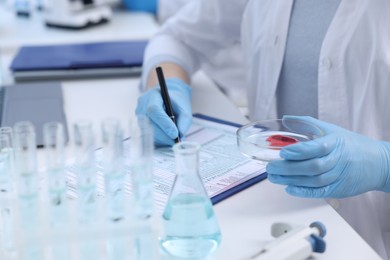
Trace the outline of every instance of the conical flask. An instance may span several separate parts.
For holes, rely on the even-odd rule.
[[[168,200],[163,215],[164,229],[164,233],[161,241],[161,245],[165,252],[172,256],[190,259],[204,259],[209,255],[216,250],[221,240],[221,235],[219,226],[213,210],[212,205],[199,174],[199,145],[191,142],[181,142],[173,146],[176,164],[176,177]]]

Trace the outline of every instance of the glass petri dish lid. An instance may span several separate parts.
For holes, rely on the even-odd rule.
[[[310,141],[320,137],[324,136],[324,132],[318,127],[312,124],[296,119],[273,119],[271,120],[255,121],[243,126],[237,130],[236,134],[237,136],[237,145],[242,154],[256,160],[267,162],[274,160],[282,159],[280,156],[280,151],[283,147],[300,142]]]

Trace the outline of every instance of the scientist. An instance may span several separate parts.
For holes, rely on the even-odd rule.
[[[149,115],[154,125],[156,143],[170,145],[180,132],[184,134],[191,125],[191,99],[190,76],[220,51],[238,43],[242,48],[246,79],[247,95],[251,121],[280,117],[287,114],[310,116],[333,124],[314,121],[325,129],[327,136],[317,145],[305,146],[298,144],[285,149],[282,155],[287,160],[282,163],[273,163],[268,166],[271,181],[287,185],[287,192],[304,197],[347,198],[338,200],[332,200],[332,204],[338,211],[384,259],[389,259],[390,243],[390,223],[388,219],[390,212],[390,196],[388,192],[388,155],[386,142],[379,145],[374,141],[343,129],[345,128],[374,139],[390,140],[390,101],[390,32],[387,27],[390,22],[390,0],[316,0],[200,0],[190,2],[176,15],[167,21],[158,35],[150,42],[145,55],[142,83],[145,88],[150,88],[139,100],[136,113]],[[178,122],[178,130],[165,113],[157,84],[154,68],[157,64],[163,66],[167,79],[167,83]]]

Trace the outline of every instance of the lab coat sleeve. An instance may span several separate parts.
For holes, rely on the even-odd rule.
[[[235,44],[240,41],[241,23],[247,0],[200,0],[190,2],[184,7],[173,17],[164,24],[160,31],[150,42],[145,52],[144,61],[143,73],[141,85],[146,87],[147,74],[158,64],[164,62],[172,62],[178,64],[190,75],[200,68],[201,63],[210,59],[222,48],[226,48]]]
[[[184,6],[192,1],[199,1],[197,0],[159,0],[158,3],[157,14],[157,18],[160,23],[164,22],[169,18],[173,16]]]

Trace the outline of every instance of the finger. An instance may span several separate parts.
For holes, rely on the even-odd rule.
[[[300,176],[298,175],[307,176],[314,176],[322,174],[331,171],[336,165],[339,159],[338,157],[331,154],[324,157],[311,159],[307,160],[298,161],[282,160],[275,160],[268,163],[267,168],[267,172],[271,174],[277,175],[292,176]]]
[[[182,112],[182,113],[179,114],[177,118],[177,125],[180,132],[182,136],[188,131],[192,123],[192,115],[187,113]]]
[[[291,145],[285,147],[281,150],[280,155],[283,158],[287,160],[306,160],[325,156],[332,152],[336,147],[340,139],[333,135],[328,135],[323,137],[309,141],[305,142],[301,142]]]
[[[294,196],[306,198],[327,198],[331,197],[331,190],[329,186],[322,187],[316,188],[310,188],[298,186],[289,186],[285,189],[288,194]]]
[[[178,137],[178,130],[172,119],[168,117],[168,116],[161,106],[155,105],[151,105],[148,109],[146,114],[151,120],[154,124],[160,128],[162,132],[172,139],[174,139]]]
[[[167,135],[157,126],[155,127],[154,128],[154,139],[155,145],[159,147],[166,146],[171,146],[174,144],[174,140]]]
[[[339,174],[336,173],[332,171],[326,173],[314,176],[306,176],[302,175],[292,176],[286,176],[271,174],[268,171],[268,179],[272,182],[276,184],[285,185],[299,186],[306,187],[317,188],[327,186],[337,181]]]

